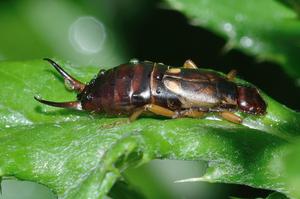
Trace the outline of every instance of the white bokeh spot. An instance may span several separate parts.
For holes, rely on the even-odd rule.
[[[69,39],[73,47],[79,52],[85,54],[94,54],[102,50],[104,42],[105,42],[106,38],[106,32],[105,27],[102,22],[95,18],[90,16],[84,16],[77,18],[71,25],[69,29]]]

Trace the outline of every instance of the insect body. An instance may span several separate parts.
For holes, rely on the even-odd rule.
[[[132,121],[139,117],[143,112],[151,112],[155,114],[172,118],[187,117],[201,117],[210,112],[216,112],[222,117],[232,122],[241,123],[242,119],[233,112],[239,110],[251,114],[262,115],[266,113],[266,104],[255,87],[244,86],[236,84],[233,80],[235,77],[235,71],[231,71],[227,76],[221,75],[215,72],[198,68],[191,60],[187,60],[181,68],[170,67],[163,64],[146,61],[142,62],[136,61],[120,65],[116,67],[105,71],[101,70],[96,77],[87,84],[84,84],[72,77],[53,61],[49,59],[44,59],[50,62],[63,77],[66,82],[71,85],[72,89],[78,92],[77,101],[65,102],[54,102],[48,101],[35,97],[39,102],[52,106],[70,108],[95,112],[103,112],[114,115],[125,114],[130,115],[130,120]]]

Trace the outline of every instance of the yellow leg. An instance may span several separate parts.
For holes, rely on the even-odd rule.
[[[164,116],[172,118],[177,114],[175,112],[163,107],[153,104],[148,104],[136,110],[129,118],[130,121],[134,121],[135,120],[145,111],[149,111],[155,114]]]
[[[197,110],[191,109],[187,109],[189,110],[185,110],[178,113],[177,114],[175,117],[175,118],[186,117],[196,118],[203,117],[205,114],[205,112]]]
[[[231,122],[235,123],[240,124],[242,123],[242,119],[238,116],[233,113],[228,111],[224,111],[224,112],[219,113],[221,117]]]
[[[233,81],[236,76],[237,72],[236,70],[232,70],[227,74],[227,78],[229,81]]]
[[[185,114],[187,117],[191,117],[196,118],[203,117],[205,114],[205,112],[197,111],[194,110],[190,111]]]
[[[145,109],[146,108],[142,107],[140,108],[136,110],[134,110],[136,111],[131,114],[133,115],[130,115],[129,120],[131,122],[135,121],[145,110]]]
[[[188,59],[189,60],[186,60],[183,66],[184,68],[197,69],[198,68],[194,62],[192,60]]]
[[[174,74],[178,74],[182,71],[181,70],[180,68],[170,68],[172,69],[169,69],[165,72],[167,73]]]
[[[163,107],[157,105],[151,104],[147,104],[149,105],[145,105],[145,110],[147,110],[158,115],[160,115],[168,117],[173,117],[175,114],[175,112]]]

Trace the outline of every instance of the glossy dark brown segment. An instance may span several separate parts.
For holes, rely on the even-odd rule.
[[[139,107],[144,105],[150,102],[151,94],[151,90],[150,86],[151,76],[153,69],[153,63],[149,62],[141,62],[143,63],[136,64],[134,67],[134,71],[132,75],[131,88],[132,89],[131,94],[131,104],[133,104],[137,107]]]
[[[267,107],[265,102],[260,95],[257,89],[253,87],[246,87],[238,86],[238,105],[240,110],[247,113],[254,114],[258,114],[262,115],[266,113],[266,107]]]
[[[105,112],[111,114],[129,114],[136,108],[144,105],[150,102],[150,82],[151,74],[153,67],[153,63],[139,63],[135,64],[124,64],[114,68],[110,69],[99,75],[93,80],[88,84],[82,93],[78,95],[78,100],[82,102],[83,109],[91,111],[100,112]]]

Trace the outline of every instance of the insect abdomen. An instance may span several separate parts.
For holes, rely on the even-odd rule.
[[[143,63],[131,64],[124,64],[114,68],[98,74],[96,78],[90,82],[83,93],[79,95],[79,99],[82,103],[83,108],[89,110],[97,112],[105,112],[111,114],[121,114],[125,113],[127,114],[133,111],[136,107],[140,107],[150,102],[150,84],[151,73],[153,68],[153,64],[149,62],[141,62]]]

